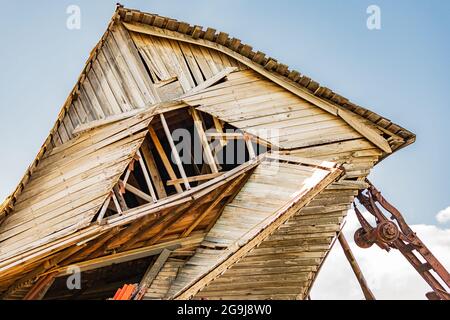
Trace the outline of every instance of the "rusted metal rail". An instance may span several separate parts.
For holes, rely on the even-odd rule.
[[[359,201],[375,218],[376,222],[376,226],[372,227],[354,204],[357,217],[362,227],[355,232],[355,241],[358,246],[362,248],[368,248],[375,244],[388,252],[391,248],[398,249],[407,260],[431,287],[433,291],[426,294],[427,298],[431,300],[450,300],[450,278],[449,274],[445,268],[411,229],[399,211],[385,199],[377,189],[367,180],[369,187],[365,192],[360,191],[357,197]],[[381,208],[392,214],[390,218],[386,217]],[[377,203],[382,207],[378,207]]]

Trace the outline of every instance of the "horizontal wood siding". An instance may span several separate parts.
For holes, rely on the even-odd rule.
[[[255,71],[247,70],[232,73],[227,77],[228,81],[218,84],[191,96],[184,98],[186,102],[202,111],[206,112],[219,118],[244,131],[264,139],[281,148],[289,149],[360,138],[360,134],[353,129],[341,119],[328,113],[282,88],[276,84],[257,75]]]
[[[199,85],[228,67],[235,67],[239,70],[244,70],[247,68],[235,60],[220,52],[192,44],[131,32],[131,36],[154,81],[161,100],[175,98]]]
[[[245,244],[263,229],[269,225],[277,215],[279,210],[294,201],[301,191],[310,188],[311,181],[320,180],[328,174],[326,170],[295,164],[265,161],[256,168],[245,185],[230,203],[226,205],[222,214],[213,227],[208,233],[193,257],[188,260],[186,264],[180,271],[169,291],[167,297],[172,297],[199,279],[207,273],[215,266],[227,259],[229,255]]]

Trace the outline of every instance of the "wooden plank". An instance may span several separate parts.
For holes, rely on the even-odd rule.
[[[147,168],[145,165],[143,158],[140,152],[141,151],[137,151],[137,155],[139,158],[139,162],[148,188],[151,196],[153,200],[153,202],[157,202],[158,199],[157,198],[154,190],[153,187]]]
[[[237,67],[227,67],[213,76],[209,78],[200,84],[190,90],[180,97],[178,98],[181,99],[190,96],[196,93],[198,93],[207,88],[215,84],[227,76],[232,72],[236,71]]]
[[[81,272],[92,270],[105,267],[110,265],[122,263],[139,259],[159,254],[165,249],[169,250],[173,250],[177,249],[181,247],[185,239],[179,239],[165,243],[154,245],[136,249],[131,250],[97,258],[90,260],[79,262],[75,266],[79,267]],[[70,266],[57,268],[55,271],[58,277],[65,275],[66,271]]]
[[[216,173],[215,173],[200,175],[195,176],[187,177],[187,180],[190,182],[195,182],[207,180],[210,180],[219,176],[223,174],[223,173],[218,172]],[[171,180],[167,181],[167,185],[169,186],[178,184],[183,182],[185,180],[181,179],[177,179],[175,180]]]
[[[34,285],[31,289],[25,296],[22,300],[40,300],[44,297],[46,293],[50,288],[54,282],[55,280],[55,273],[51,273],[40,278]]]
[[[390,147],[389,143],[373,129],[367,125],[364,124],[360,118],[349,112],[343,110],[339,110],[338,115],[345,121],[353,128],[382,150],[389,154],[392,153],[392,149]]]
[[[246,134],[244,134],[244,137],[247,148],[247,150],[249,154],[250,159],[252,159],[256,157],[256,154],[253,145],[252,139]]]
[[[299,86],[292,81],[278,74],[269,71],[260,65],[222,45],[201,39],[194,39],[186,35],[180,34],[176,32],[138,23],[129,23],[123,22],[123,25],[129,30],[161,37],[168,39],[177,40],[199,45],[207,48],[214,49],[226,54],[266,77],[279,85],[289,91],[319,107],[328,112],[343,119],[353,128],[379,147],[384,151],[388,153],[393,153],[384,138],[374,133],[373,129],[369,127],[360,121],[355,119],[351,112],[345,110],[315,95],[304,88]]]
[[[184,170],[183,165],[178,152],[177,150],[174,142],[169,128],[165,118],[163,114],[160,114],[160,117],[163,128],[166,135],[166,137],[170,145],[172,153],[173,156],[184,183],[186,190],[189,190],[190,188],[189,182],[188,182],[186,174]]]
[[[102,207],[97,219],[97,223],[101,223],[108,208],[109,204],[111,200],[111,196],[109,196],[106,200]]]
[[[155,98],[155,89],[150,79],[150,75],[148,73],[145,69],[142,63],[133,41],[130,36],[128,30],[127,30],[121,26],[113,30],[110,34],[116,42],[119,51],[125,57],[125,61],[144,99],[144,104],[157,102]]]
[[[141,300],[148,289],[160,271],[172,252],[173,251],[167,250],[169,249],[164,249],[159,256],[152,266],[148,268],[141,281],[139,285],[139,289],[138,293],[134,299],[135,300]]]
[[[119,114],[114,114],[116,115],[109,116],[103,119],[96,120],[86,123],[81,124],[76,127],[73,132],[74,135],[78,135],[84,132],[94,129],[116,122],[126,119],[133,116],[143,111],[138,109],[137,109]]]
[[[320,168],[327,170],[328,169],[336,168],[337,164],[333,162],[316,160],[314,159],[304,157],[294,156],[285,155],[281,153],[272,153],[268,155],[267,154],[267,158],[284,161],[294,162],[295,163],[307,165]]]
[[[209,207],[192,222],[188,228],[184,230],[181,236],[181,237],[185,237],[189,236],[196,227],[208,216],[225,197],[229,196],[229,193],[237,187],[242,181],[243,176],[236,178],[236,180],[229,185],[214,201]]]
[[[159,198],[164,198],[168,196],[164,187],[164,184],[160,175],[159,169],[156,164],[153,154],[150,149],[149,145],[144,142],[141,146],[141,148],[142,154],[149,170],[150,175],[155,188]]]
[[[125,189],[130,192],[142,199],[148,202],[153,202],[153,198],[149,195],[145,193],[139,189],[128,183],[121,182],[125,185]]]
[[[113,191],[119,203],[120,209],[121,207],[122,212],[128,211],[129,208],[128,207],[124,197],[118,185],[116,185],[113,187]]]

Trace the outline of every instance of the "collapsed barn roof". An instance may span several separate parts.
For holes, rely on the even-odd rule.
[[[342,224],[343,219],[357,191],[366,187],[364,180],[373,166],[385,157],[414,141],[414,134],[371,111],[358,106],[307,77],[270,58],[222,32],[118,6],[105,34],[93,50],[77,83],[67,99],[49,136],[14,193],[2,204],[0,215],[0,293],[9,298],[23,297],[49,273],[60,277],[66,267],[76,264],[90,270],[170,251],[145,292],[146,298],[220,298],[227,292],[232,298],[305,298]],[[171,134],[176,128],[185,128],[197,134],[208,161],[197,164],[184,164],[176,154]],[[245,161],[227,166],[216,161],[221,151],[211,150],[209,140],[217,140],[222,149],[230,149],[230,141],[239,140],[245,144]],[[177,274],[169,282],[164,276],[164,272]],[[290,269],[292,277],[281,276]]]

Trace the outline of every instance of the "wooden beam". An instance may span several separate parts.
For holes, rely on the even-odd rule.
[[[50,270],[55,267],[59,263],[64,260],[75,255],[79,251],[83,249],[87,245],[82,245],[78,246],[75,246],[67,248],[56,254],[50,258],[44,261],[31,271],[21,278],[17,280],[14,284],[10,286],[6,292],[2,295],[2,299],[12,293],[21,288],[23,284],[28,282],[28,281],[32,280]]]
[[[31,289],[25,296],[22,300],[42,300],[42,299],[50,288],[54,282],[55,280],[56,273],[51,273],[46,275],[45,275],[38,279],[38,280]]]
[[[153,127],[149,127],[150,136],[164,165],[165,168],[169,175],[170,179],[175,180],[177,179],[177,177],[164,150],[160,141]],[[179,183],[178,185],[175,185],[176,191],[179,193],[183,191]]]
[[[153,198],[149,195],[139,189],[128,183],[129,184],[125,184],[125,189],[130,192],[132,193],[136,196],[148,202],[152,202],[153,200]]]
[[[187,178],[189,182],[194,182],[208,180],[215,178],[222,175],[224,173],[217,172],[219,173],[214,173],[201,175],[193,176]],[[177,179],[175,180],[171,180],[167,181],[167,184],[168,186],[180,183],[181,181],[182,183],[182,179]]]
[[[227,140],[236,139],[244,139],[244,137],[242,133],[238,132],[226,132],[228,133],[220,132],[207,132],[209,133],[205,133],[208,138],[218,138]]]
[[[118,214],[121,215],[123,214],[121,213],[123,213],[118,200],[114,192],[113,191],[111,198],[112,196],[113,202],[114,204]]]
[[[156,164],[152,151],[150,149],[149,145],[148,145],[145,140],[144,142],[141,146],[141,148],[142,154],[149,170],[150,175],[157,194],[160,199],[163,198],[167,197],[167,195],[166,191],[164,187],[164,182],[163,182],[160,174],[159,169]]]
[[[153,200],[153,202],[157,202],[157,198],[150,179],[150,176],[146,167],[142,156],[139,150],[138,149],[137,154],[140,160],[138,160],[140,165],[143,172],[144,178],[145,180],[151,196]]]
[[[249,155],[250,159],[252,159],[256,157],[256,155],[251,138],[246,134],[244,134],[244,137],[247,148]]]
[[[343,109],[340,107],[315,95],[291,80],[277,73],[266,70],[263,66],[256,63],[244,56],[222,45],[203,39],[195,39],[184,34],[139,23],[132,23],[122,22],[125,27],[130,31],[142,33],[168,39],[176,40],[199,45],[219,51],[235,59],[292,93],[324,110],[325,111],[341,118],[362,135],[386,152],[391,153],[391,152],[384,142],[386,140],[377,134],[378,138],[373,136],[373,130],[359,120],[356,122],[346,115],[352,113]]]
[[[134,110],[115,115],[110,116],[104,119],[91,121],[89,123],[83,124],[78,125],[73,131],[74,136],[96,128],[109,124],[123,120],[131,117],[141,112],[146,111],[142,109],[136,109]]]
[[[165,249],[174,250],[180,248],[185,241],[186,243],[186,239],[178,239],[164,243],[131,250],[126,251],[110,255],[99,257],[91,260],[83,261],[73,265],[79,267],[81,272],[97,269],[112,265],[135,260],[147,257],[161,253]],[[58,277],[66,274],[66,270],[71,266],[60,267],[53,271],[57,272]]]
[[[239,248],[234,247],[226,249],[222,254],[222,255],[227,257],[224,261],[207,271],[203,277],[194,283],[190,283],[175,294],[174,299],[179,300],[186,300],[190,298],[202,289],[221,274],[245,256],[251,250],[258,245],[268,237],[284,223],[309,202],[328,185],[337,179],[341,175],[342,171],[338,169],[330,170],[328,175],[322,179],[316,178],[314,182],[316,183],[315,185],[304,193],[300,194],[290,203],[280,208],[276,214],[276,218],[270,224],[242,246]]]
[[[165,132],[166,136],[167,139],[171,148],[172,154],[182,178],[183,178],[185,188],[189,191],[190,187],[188,180],[187,182],[187,177],[183,167],[183,165],[177,150],[174,142],[169,128],[164,115],[160,114],[161,123]]]
[[[191,223],[191,225],[183,231],[181,237],[188,237],[192,232],[214,209],[225,197],[229,196],[230,191],[232,191],[242,180],[242,178],[246,175],[244,174],[241,176],[236,178],[236,180],[232,182],[229,186],[227,186],[225,190],[218,195],[211,205]]]
[[[389,154],[393,152],[388,142],[372,128],[362,122],[364,120],[359,118],[355,115],[347,111],[339,110],[338,115],[353,128],[359,133],[365,137],[371,142],[382,150]]]
[[[366,300],[375,300],[375,297],[370,289],[360,268],[349,246],[347,241],[344,236],[342,232],[340,232],[338,236],[338,239],[340,243],[346,257],[349,262],[362,290]]]
[[[226,67],[226,68],[206,80],[190,90],[183,95],[178,98],[177,100],[181,100],[186,97],[190,96],[206,89],[211,86],[215,84],[227,76],[232,72],[236,71],[238,69],[235,67]]]
[[[206,163],[210,166],[212,173],[216,173],[219,172],[214,156],[210,147],[209,142],[207,137],[203,126],[203,122],[198,112],[193,106],[190,110],[194,121],[194,124],[198,134],[203,147],[206,158]]]
[[[218,133],[223,135],[224,133],[223,125],[221,121],[221,120],[214,116],[212,116],[215,128]],[[222,148],[226,146],[227,142],[226,138],[220,137],[220,144]]]
[[[159,217],[156,221],[152,221],[149,225],[141,225],[134,233],[131,239],[126,242],[121,248],[125,250],[130,248],[137,243],[144,240],[148,238],[146,231],[151,230],[155,227],[161,224],[163,225],[174,216],[177,216],[180,212],[184,212],[184,210],[192,205],[192,200],[179,206],[173,209],[173,211],[167,212]],[[153,243],[147,241],[147,246]],[[115,240],[118,241],[118,239]]]
[[[216,132],[207,132],[206,135],[209,139],[213,138],[226,140],[241,139],[245,139],[245,137],[246,137],[256,143],[265,146],[269,148],[271,148],[271,143],[253,135],[245,132],[245,136],[242,133],[238,132],[228,132],[224,133]]]
[[[139,290],[134,299],[135,300],[141,300],[145,294],[148,288],[156,277],[169,257],[172,252],[168,249],[164,249],[159,256],[155,262],[148,268],[141,281],[139,285]]]
[[[120,189],[119,185],[115,185],[117,186],[114,186],[113,191],[118,200],[120,207],[122,211],[123,212],[128,210],[128,206],[127,205],[124,197]]]

